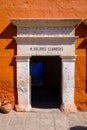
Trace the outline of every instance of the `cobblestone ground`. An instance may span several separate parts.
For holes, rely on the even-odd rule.
[[[76,113],[65,113],[61,112],[57,109],[49,109],[51,110],[44,109],[46,110],[40,109],[41,110],[37,109],[33,109],[32,112],[18,112],[12,111],[8,114],[6,114],[0,113],[0,130],[87,130],[87,112],[79,112],[79,111]]]

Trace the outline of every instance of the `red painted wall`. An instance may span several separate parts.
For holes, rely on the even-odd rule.
[[[11,21],[10,23],[10,18],[79,18],[86,18],[87,16],[87,0],[41,0],[0,0],[0,98],[4,98],[5,97],[11,100],[11,101],[14,107],[14,103],[17,102],[16,81],[16,67],[14,55],[16,55],[16,51],[17,51],[16,47],[16,43],[14,39],[13,41],[13,36],[16,35],[16,27],[12,25]],[[84,39],[87,35],[87,27],[82,23],[77,27],[76,31],[76,35],[79,35],[79,37],[76,43],[76,53],[78,56],[77,55],[75,74],[75,102],[78,108],[82,110],[87,110],[87,92],[86,94],[87,88],[87,40],[84,40]]]

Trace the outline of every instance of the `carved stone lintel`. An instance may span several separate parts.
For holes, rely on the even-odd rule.
[[[62,104],[60,108],[61,111],[68,112],[77,112],[77,108],[76,108],[75,104]]]
[[[11,22],[18,27],[49,27],[47,26],[54,27],[55,26],[56,27],[65,26],[63,27],[68,26],[74,26],[78,24],[81,20],[81,18],[13,18],[12,17]]]
[[[24,112],[31,111],[31,105],[30,104],[28,105],[15,105],[15,110],[18,112]]]

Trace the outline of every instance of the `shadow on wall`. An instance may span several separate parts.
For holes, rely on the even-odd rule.
[[[13,93],[14,91],[14,97],[15,99],[13,100],[17,101],[15,103],[19,102],[18,101],[17,96],[17,91],[16,78],[17,80],[16,71],[16,63],[14,55],[18,54],[17,53],[17,47],[16,42],[13,38],[13,36],[16,36],[17,34],[17,30],[16,26],[14,26],[11,22],[3,31],[2,33],[1,31],[0,38],[1,39],[5,39],[6,40],[11,39],[9,43],[8,44],[5,49],[11,49],[13,52],[13,56],[9,56],[11,57],[10,60],[11,61],[9,65],[10,66],[14,67],[13,68],[13,81],[10,81],[14,83],[11,83],[11,84],[15,83],[13,84],[15,85],[10,87],[14,87],[10,89],[14,89]],[[7,64],[6,66],[8,66]]]
[[[75,36],[79,36],[81,38],[86,38],[87,36],[87,27],[82,21],[76,28],[75,32]]]
[[[3,30],[4,31],[0,33],[0,40],[1,38],[6,39],[13,39],[13,35],[14,37],[17,33],[17,31],[16,26],[15,26],[11,23]]]
[[[87,38],[86,40],[87,36],[87,26],[82,22],[83,23],[79,24],[75,31],[75,36],[80,36],[78,37],[83,39],[79,45],[78,45],[76,49],[84,49],[86,52],[86,57],[85,55],[86,59],[86,87],[85,91],[87,94]]]
[[[84,39],[77,48],[78,49],[85,49],[86,51],[86,87],[85,91],[87,94],[87,39]]]
[[[79,126],[74,126],[76,127],[72,127],[68,130],[87,130],[87,127]]]

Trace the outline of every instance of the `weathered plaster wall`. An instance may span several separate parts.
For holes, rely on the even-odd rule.
[[[54,18],[78,18],[78,17],[82,18],[86,18],[87,16],[87,0],[41,0],[0,0],[0,97],[2,98],[6,97],[10,99],[14,106],[15,101],[17,101],[16,90],[16,66],[15,62],[14,55],[16,55],[16,43],[14,39],[13,41],[13,36],[16,35],[16,27],[11,24],[10,19],[11,18],[51,18],[49,17]],[[81,24],[76,30],[76,36],[78,33],[81,38],[78,39],[76,43],[76,54],[78,55],[77,58],[76,64],[75,79],[76,82],[75,87],[75,102],[78,108],[79,108],[83,110],[87,109],[87,92],[86,94],[87,86],[87,41],[83,38],[87,36],[87,28],[85,25]]]

